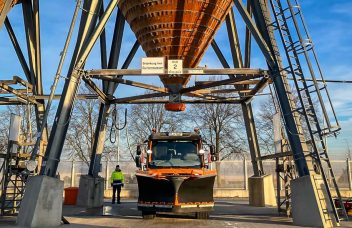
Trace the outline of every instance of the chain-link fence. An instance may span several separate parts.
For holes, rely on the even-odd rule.
[[[232,161],[227,161],[215,162],[210,165],[212,169],[217,170],[217,178],[215,184],[215,188],[242,189],[247,189],[248,184],[247,183],[248,177],[252,176],[253,174],[251,162],[247,160],[236,160]],[[126,162],[127,161],[104,161],[102,163],[100,176],[105,178],[106,182],[105,188],[110,188],[109,177],[118,163],[124,174],[126,186],[131,189],[136,188],[137,190],[137,183],[135,173],[137,169],[134,162],[130,161]],[[62,181],[63,179],[65,187],[79,187],[79,177],[88,173],[88,166],[86,163],[78,161],[60,161],[58,172]],[[333,160],[331,162],[337,182],[340,188],[352,190],[351,177],[352,176],[351,169],[351,161],[341,160]],[[276,188],[276,182],[275,161],[264,161],[263,166],[266,174],[273,174],[274,182]],[[328,179],[331,181],[332,176],[327,175]]]

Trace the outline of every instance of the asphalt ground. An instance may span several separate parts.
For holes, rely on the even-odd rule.
[[[210,218],[206,220],[195,219],[193,214],[158,214],[156,218],[151,220],[143,220],[140,211],[137,210],[137,205],[136,200],[123,200],[121,204],[113,204],[106,202],[103,208],[97,209],[87,209],[75,206],[64,206],[63,214],[67,220],[72,224],[68,225],[62,225],[61,228],[96,227],[114,227],[153,228],[164,227],[168,228],[175,227],[234,227],[258,227],[262,228],[269,227],[297,227],[292,224],[292,219],[285,216],[279,215],[276,208],[261,208],[248,206],[248,201],[244,200],[223,199],[216,200],[215,209],[210,215]],[[15,217],[0,217],[0,227],[15,227]],[[343,222],[341,227],[352,227],[352,222]]]

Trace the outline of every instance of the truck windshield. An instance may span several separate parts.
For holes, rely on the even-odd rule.
[[[171,167],[187,167],[191,168],[200,167],[201,163],[198,155],[197,154],[197,148],[196,143],[188,141],[175,141],[171,142],[165,141],[153,141],[152,154],[152,161],[149,165],[150,168]]]

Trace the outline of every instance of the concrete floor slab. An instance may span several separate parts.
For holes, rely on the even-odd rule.
[[[61,228],[73,228],[110,227],[120,227],[124,228],[135,227],[151,228],[166,227],[170,228],[177,227],[207,227],[238,227],[251,228],[258,227],[262,228],[281,227],[297,227],[292,225],[292,219],[287,217],[278,215],[276,208],[261,208],[248,206],[248,200],[220,199],[222,200],[216,200],[215,209],[211,214],[209,220],[196,220],[193,215],[179,215],[163,214],[159,215],[153,220],[143,220],[140,213],[137,209],[137,204],[136,200],[123,200],[121,204],[112,204],[108,202],[104,202],[104,207],[99,209],[86,209],[81,207],[71,206],[64,206],[64,217],[70,221],[71,225],[62,225]],[[0,218],[0,227],[15,227],[15,223],[13,218]],[[344,222],[341,227],[352,227],[352,222]]]

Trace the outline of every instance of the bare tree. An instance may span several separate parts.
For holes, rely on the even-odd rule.
[[[192,105],[191,109],[187,115],[189,120],[198,127],[202,130],[202,135],[207,141],[211,143],[215,146],[216,152],[220,154],[222,160],[230,157],[231,153],[232,154],[244,153],[246,143],[243,136],[243,121],[241,111],[241,107],[237,105],[231,104],[198,104],[196,105]]]
[[[170,112],[165,110],[164,105],[160,104],[145,104],[141,105],[134,105],[130,108],[130,112],[128,120],[128,131],[131,138],[131,145],[141,144],[151,133],[154,127],[158,132],[165,131],[170,131],[170,132],[179,130],[182,125],[182,122],[184,122],[183,114]]]
[[[273,121],[273,117],[276,113],[280,111],[278,106],[276,109],[274,103],[278,105],[278,103],[275,97],[269,97],[264,101],[262,102],[259,109],[259,113],[256,117],[257,129],[259,143],[261,147],[262,154],[270,154],[275,153],[274,144],[274,128]],[[302,129],[306,139],[310,139],[307,122],[303,115],[298,115],[301,123]],[[318,120],[321,124],[323,119],[319,116],[320,112],[319,104],[317,99],[313,100],[313,105],[317,115]],[[294,103],[295,103],[296,107],[300,107],[300,101],[296,90],[293,90],[292,97]],[[283,120],[281,120],[281,127],[283,131],[283,136],[287,138],[285,135],[284,124]],[[309,107],[308,103],[304,106]],[[304,99],[305,103],[308,99]]]
[[[73,159],[77,160],[82,161],[88,166],[89,166],[94,140],[95,129],[98,118],[99,110],[99,100],[77,100],[71,115],[71,119],[69,128],[66,137],[65,145],[66,151],[65,156],[69,159]],[[106,138],[103,154],[103,156],[111,155],[114,151],[114,145],[109,142],[108,138]],[[88,91],[82,88],[81,93],[85,93]]]
[[[257,115],[255,116],[257,133],[258,135],[258,142],[260,146],[261,152],[263,154],[270,154],[274,153],[274,134],[273,117],[276,112],[273,102],[272,98],[270,97],[262,102],[260,105],[259,111]]]

